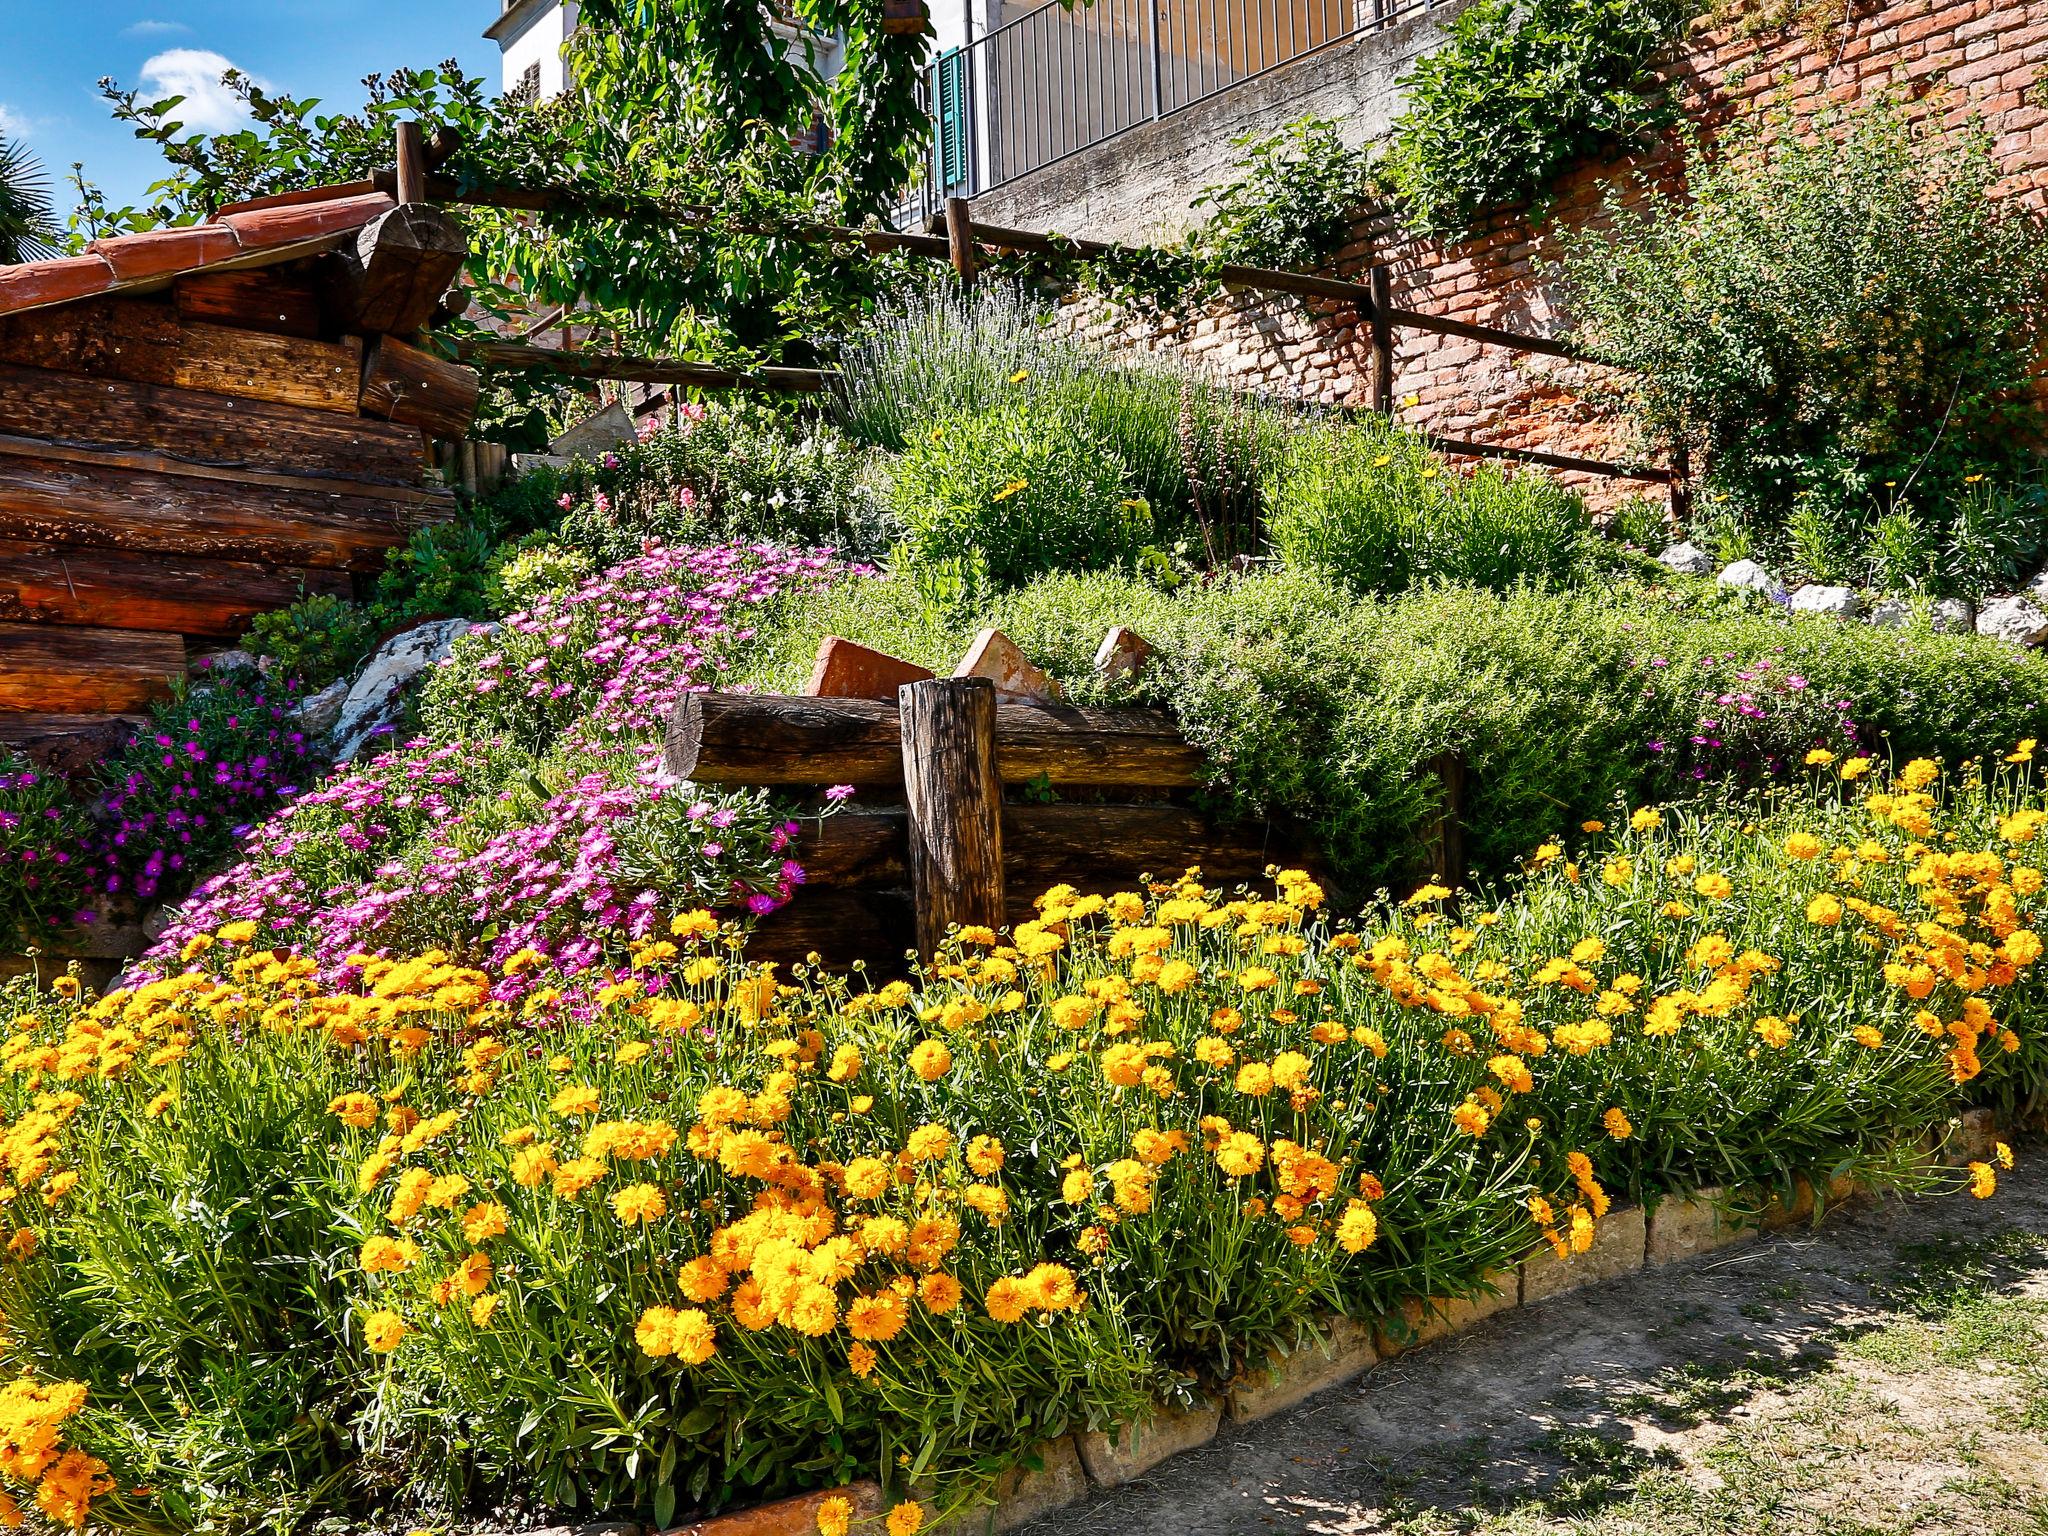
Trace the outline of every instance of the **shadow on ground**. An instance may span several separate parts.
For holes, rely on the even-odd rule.
[[[1270,1421],[1224,1429],[1216,1442],[1031,1528],[1035,1536],[1172,1532],[1184,1536],[1589,1532],[1692,1536],[1696,1533],[2048,1533],[2048,1162],[2010,1174],[1990,1202],[1954,1196],[1853,1206],[1815,1228],[1645,1273],[1495,1317],[1466,1334],[1385,1363],[1354,1384]]]

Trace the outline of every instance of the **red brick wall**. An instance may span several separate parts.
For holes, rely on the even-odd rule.
[[[1893,89],[1921,116],[1954,131],[1979,118],[1993,136],[2004,179],[1999,193],[2048,204],[2048,89],[2048,0],[1845,0],[1818,0],[1819,17],[1761,31],[1741,18],[1698,26],[1664,75],[1708,133],[1737,113],[1783,103],[1804,115],[1830,102],[1853,103]],[[1556,229],[1588,225],[1610,189],[1639,173],[1668,177],[1675,161],[1667,149],[1635,162],[1578,166],[1555,187],[1548,222],[1535,226],[1519,214],[1500,214],[1469,239],[1447,244],[1400,237],[1382,215],[1362,219],[1354,240],[1331,266],[1340,275],[1360,275],[1378,250],[1392,269],[1394,301],[1400,307],[1522,331],[1553,332],[1561,325],[1554,294],[1539,269],[1556,250]],[[1448,337],[1407,332],[1396,356],[1396,412],[1406,423],[1445,436],[1610,459],[1626,455],[1627,446],[1579,397],[1586,369]],[[1364,403],[1368,396],[1369,340],[1349,313],[1331,304],[1237,299],[1219,305],[1171,334],[1122,333],[1123,340],[1186,352],[1240,382],[1326,402]],[[1584,486],[1600,502],[1630,487],[1598,480]]]

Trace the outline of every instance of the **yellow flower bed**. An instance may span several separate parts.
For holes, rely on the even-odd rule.
[[[1210,891],[1195,873],[1101,896],[1054,889],[1014,934],[966,929],[923,975],[873,988],[748,965],[742,934],[694,912],[622,955],[597,992],[567,994],[522,954],[494,976],[449,953],[359,958],[347,986],[321,986],[310,963],[235,929],[190,947],[188,972],[98,1000],[13,990],[14,1031],[0,1052],[0,1159],[15,1230],[0,1277],[1,1347],[22,1379],[0,1396],[0,1473],[52,1520],[163,1529],[205,1518],[298,1519],[404,1490],[428,1512],[514,1492],[572,1508],[638,1502],[657,1515],[874,1476],[890,1489],[896,1529],[971,1496],[1046,1435],[1133,1420],[1155,1400],[1215,1389],[1332,1310],[1375,1319],[1410,1297],[1467,1294],[1538,1245],[1583,1253],[1612,1202],[1725,1183],[1767,1195],[1805,1173],[1992,1193],[1991,1163],[1947,1175],[1922,1142],[1972,1096],[2034,1084],[2042,877],[2030,849],[2046,818],[2022,779],[1944,785],[1918,762],[1880,784],[1819,771],[1816,791],[1748,819],[1644,808],[1540,847],[1514,889],[1487,905],[1430,886],[1353,924],[1331,921],[1314,879],[1280,871],[1271,896]]]

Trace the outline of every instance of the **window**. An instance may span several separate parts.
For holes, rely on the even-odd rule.
[[[935,92],[937,100],[935,145],[937,184],[949,192],[969,182],[969,148],[972,129],[968,108],[968,57],[965,50],[956,48],[940,56],[935,67]]]
[[[541,63],[537,60],[527,66],[521,75],[518,84],[518,92],[535,100],[539,99],[541,80]]]

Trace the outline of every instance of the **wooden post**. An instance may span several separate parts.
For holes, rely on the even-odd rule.
[[[1370,327],[1372,351],[1372,409],[1391,418],[1394,408],[1394,330],[1390,315],[1392,306],[1390,277],[1385,265],[1375,264],[1370,273],[1371,307]]]
[[[1465,778],[1464,758],[1455,751],[1440,755],[1431,761],[1428,769],[1438,778],[1441,788],[1441,798],[1437,816],[1425,832],[1432,875],[1455,892],[1461,888],[1466,876],[1462,820]]]
[[[902,757],[908,813],[908,847],[919,953],[927,962],[937,953],[949,928],[955,925],[1000,925],[1005,918],[1002,837],[1002,786],[995,750],[996,693],[986,678],[920,680],[898,690]]]
[[[425,144],[421,125],[415,121],[401,121],[396,128],[396,200],[401,205],[427,203],[427,168]]]
[[[1682,534],[1689,528],[1692,510],[1691,473],[1689,446],[1682,427],[1673,447],[1671,470],[1670,515]]]
[[[950,196],[946,199],[945,220],[951,260],[963,287],[972,287],[977,269],[970,205],[965,197]]]

